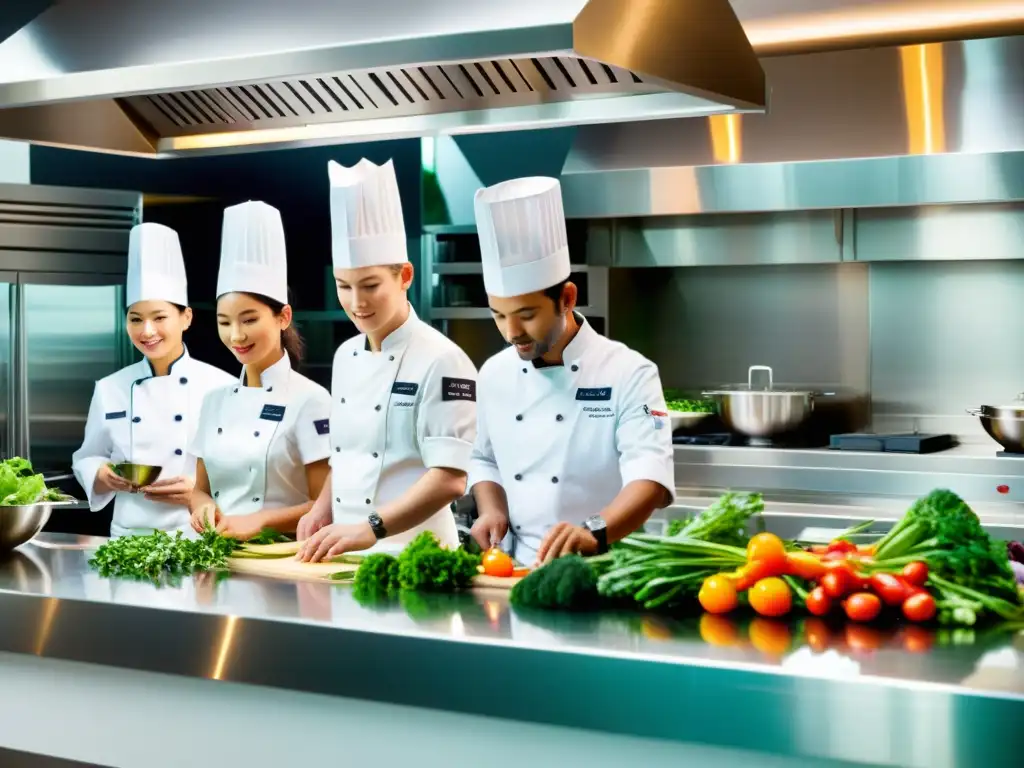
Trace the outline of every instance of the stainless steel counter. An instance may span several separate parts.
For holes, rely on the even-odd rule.
[[[284,689],[612,733],[724,747],[807,760],[820,766],[835,761],[897,766],[1019,765],[1024,707],[1024,632],[965,632],[955,636],[793,623],[678,620],[636,615],[521,614],[511,611],[503,592],[411,597],[392,607],[362,607],[344,586],[280,582],[246,577],[195,577],[174,588],[99,578],[88,570],[86,540],[50,534],[0,564],[0,652]]]

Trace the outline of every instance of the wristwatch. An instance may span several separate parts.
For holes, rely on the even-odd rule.
[[[376,538],[379,540],[386,538],[388,534],[381,517],[378,513],[374,512],[368,515],[368,522]]]
[[[598,545],[598,554],[605,554],[608,550],[607,527],[606,521],[599,515],[595,515],[584,521],[583,525],[594,537],[597,541]]]

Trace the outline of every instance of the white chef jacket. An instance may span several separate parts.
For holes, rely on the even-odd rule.
[[[365,334],[349,339],[337,350],[333,366],[331,422],[332,510],[335,523],[365,522],[369,513],[401,496],[432,467],[468,472],[476,425],[476,370],[466,354],[452,341],[419,319],[411,308],[406,322],[383,340],[381,352],[371,352]],[[405,543],[424,530],[432,530],[444,546],[457,546],[458,536],[452,510],[447,505],[420,526],[386,539],[389,546]]]
[[[292,369],[289,358],[287,354],[263,372],[260,387],[246,387],[244,369],[238,381],[211,392],[204,401],[193,452],[204,461],[212,495],[222,514],[235,515],[251,514],[265,508],[283,508],[308,502],[311,498],[306,475],[306,465],[328,458],[329,451],[330,396],[326,389]]]
[[[129,462],[163,467],[159,477],[195,476],[196,456],[188,449],[198,428],[201,405],[207,393],[231,381],[233,377],[219,369],[190,357],[187,351],[171,365],[167,376],[155,376],[147,359],[128,366],[96,382],[87,420],[83,444],[73,455],[72,470],[86,494],[92,512],[102,509],[115,497],[114,493],[96,493],[93,488],[96,475],[103,464]],[[146,500],[141,494],[119,493],[116,497],[111,532],[115,536],[158,529],[169,531],[190,531],[188,508]]]
[[[545,533],[561,520],[576,525],[601,512],[630,481],[650,480],[663,486],[675,497],[674,466],[670,426],[657,367],[638,353],[597,333],[579,314],[580,330],[563,351],[563,366],[522,361],[511,346],[489,359],[480,370],[477,438],[473,451],[469,485],[491,480],[505,488],[510,514],[509,543],[514,545],[513,554],[519,561],[532,564]]]

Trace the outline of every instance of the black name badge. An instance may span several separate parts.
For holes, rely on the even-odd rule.
[[[329,419],[322,419],[320,420],[316,420],[313,422],[317,435],[328,435],[330,432]]]
[[[611,399],[612,387],[602,387],[600,388],[577,388],[576,400],[581,401],[608,401]]]
[[[124,411],[117,411],[115,412],[108,412],[104,415],[106,420],[110,420],[121,419],[126,418],[128,412]]]
[[[415,382],[402,382],[396,381],[393,385],[391,393],[396,395],[411,396],[415,396],[417,393],[419,388],[419,384]]]
[[[268,404],[264,406],[259,419],[276,422],[282,422],[284,417],[286,406],[282,405],[272,405]]]
[[[476,382],[472,380],[468,379],[442,377],[442,401],[459,400],[476,401]]]

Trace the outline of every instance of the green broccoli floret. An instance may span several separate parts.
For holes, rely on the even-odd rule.
[[[556,560],[532,572],[513,587],[510,596],[511,603],[517,607],[568,610],[587,610],[595,608],[598,598],[596,573],[580,555],[570,555]]]
[[[353,593],[356,600],[362,603],[373,602],[388,598],[398,588],[398,558],[383,552],[367,555],[361,563],[353,579]]]
[[[401,553],[398,558],[398,582],[401,589],[444,592],[468,587],[478,572],[480,557],[469,553],[461,548],[451,550],[441,547],[433,533],[426,531],[417,536]]]

